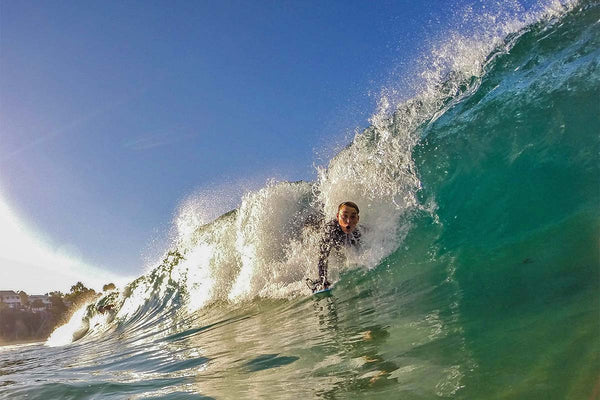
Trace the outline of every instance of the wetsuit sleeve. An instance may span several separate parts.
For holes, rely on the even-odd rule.
[[[330,229],[326,229],[320,243],[319,254],[318,268],[319,278],[326,277],[327,273],[328,260],[331,250],[332,241]]]
[[[354,233],[355,242],[354,245],[356,248],[360,250],[361,246],[361,235],[362,237],[361,231],[357,228]]]

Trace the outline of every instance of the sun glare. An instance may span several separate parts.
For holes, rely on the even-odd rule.
[[[38,234],[24,224],[23,219],[18,217],[0,195],[0,290],[23,290],[29,294],[40,294],[55,290],[66,291],[79,280],[87,286],[97,289],[109,282],[122,283],[124,278],[88,264],[82,261],[77,257],[67,254],[61,250],[65,246],[55,249],[50,245]]]

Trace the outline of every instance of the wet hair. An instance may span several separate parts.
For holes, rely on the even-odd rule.
[[[358,215],[359,213],[359,208],[356,203],[349,201],[341,203],[338,207],[338,214],[341,209],[341,208],[345,206],[347,207],[354,208],[357,212]]]

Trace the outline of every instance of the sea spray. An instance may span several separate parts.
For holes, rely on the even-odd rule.
[[[86,333],[89,328],[89,323],[85,320],[86,306],[82,306],[74,313],[66,324],[61,326],[54,330],[50,337],[47,339],[46,344],[51,347],[64,346],[82,337]]]

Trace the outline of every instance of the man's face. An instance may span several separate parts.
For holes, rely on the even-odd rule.
[[[337,215],[337,219],[340,226],[345,233],[349,233],[353,232],[356,228],[357,224],[359,220],[359,216],[357,212],[354,208],[347,206],[342,206]]]

